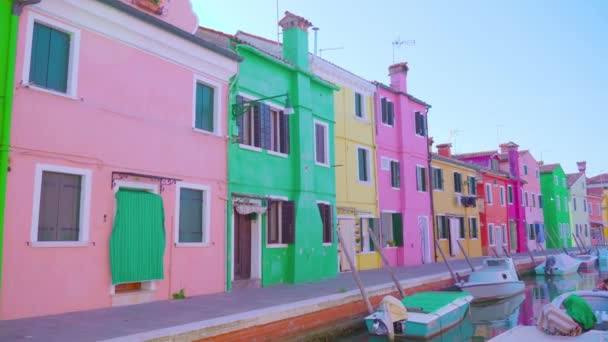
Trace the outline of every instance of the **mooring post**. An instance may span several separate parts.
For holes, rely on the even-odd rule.
[[[360,278],[354,260],[353,260],[349,250],[345,246],[344,240],[341,232],[338,227],[338,239],[344,253],[345,254],[350,267],[354,278],[356,283],[359,288],[369,313],[372,314],[374,311]]]
[[[449,263],[441,246],[436,239],[434,241],[436,248],[438,248],[443,259],[452,277],[457,284],[459,281]]]
[[[402,298],[405,298],[405,294],[398,280],[395,275],[391,266],[386,257],[382,251],[382,247],[380,244],[378,237],[374,231],[368,226],[368,232],[376,249],[379,253],[385,266],[397,288]]]
[[[463,254],[466,261],[470,267],[473,273],[475,270],[472,264],[469,259],[467,254],[465,250],[461,244],[460,240],[457,240],[457,243]]]

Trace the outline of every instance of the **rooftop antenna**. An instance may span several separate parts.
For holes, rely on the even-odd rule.
[[[395,57],[395,52],[396,48],[403,46],[408,47],[406,46],[411,46],[415,45],[415,40],[401,40],[399,36],[395,41],[392,42],[393,52],[393,63],[395,63],[396,62]]]
[[[452,145],[454,148],[454,153],[455,151],[455,145],[456,147],[455,140],[456,136],[463,132],[462,131],[457,129],[454,129],[449,131],[449,140]]]
[[[322,57],[323,50],[324,51],[341,50],[345,48],[343,47],[336,47],[332,48],[329,48],[319,49],[319,56]]]
[[[281,43],[280,42],[280,27],[278,23],[279,23],[279,0],[276,0],[276,14],[277,32],[277,42]]]
[[[506,125],[499,124],[497,125],[496,126],[497,143],[497,144],[499,147],[501,143],[500,134],[500,128],[506,127],[504,126]]]

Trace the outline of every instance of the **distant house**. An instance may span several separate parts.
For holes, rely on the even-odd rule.
[[[591,245],[591,238],[589,212],[588,199],[586,183],[586,162],[577,162],[579,173],[567,174],[567,179],[570,201],[570,225],[572,229],[573,238],[576,246],[582,244],[587,247]]]
[[[604,173],[596,176],[591,177],[587,179],[587,187],[590,194],[595,197],[593,202],[597,203],[599,201],[600,205],[598,208],[601,214],[596,214],[595,219],[591,219],[595,221],[594,225],[598,230],[602,224],[603,226],[603,240],[608,242],[608,173]],[[602,221],[601,225],[598,220],[598,216],[601,216]]]
[[[572,239],[570,215],[570,201],[567,181],[567,177],[560,164],[549,164],[545,165],[539,161],[541,177],[541,188],[543,199],[543,209],[548,248],[572,247],[574,244]]]

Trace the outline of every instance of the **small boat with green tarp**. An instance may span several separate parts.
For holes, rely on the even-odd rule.
[[[366,317],[365,322],[369,333],[375,335],[389,335],[393,333],[395,337],[416,338],[423,338],[427,339],[443,332],[460,323],[469,313],[469,306],[473,298],[468,292],[422,292],[403,298],[399,304],[408,312],[395,318],[394,311],[395,299],[388,301],[386,297],[376,312]]]

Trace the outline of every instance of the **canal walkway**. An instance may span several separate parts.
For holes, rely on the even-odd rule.
[[[319,311],[334,306],[362,300],[351,273],[342,273],[338,277],[317,282],[292,285],[280,285],[262,288],[239,289],[232,292],[190,297],[184,300],[161,301],[144,304],[109,308],[16,320],[0,321],[0,341],[109,341],[113,342],[150,340],[159,341],[193,341],[249,328]],[[450,276],[443,262],[425,265],[395,268],[395,274],[404,288],[420,287],[430,283],[449,282]],[[371,296],[380,296],[397,290],[385,269],[360,271],[361,280]],[[451,262],[455,271],[463,275],[471,271],[463,259]],[[513,256],[516,264],[529,263],[531,258],[527,254]],[[471,260],[475,267],[480,266],[482,258]],[[537,262],[541,261],[541,254],[537,254]]]

